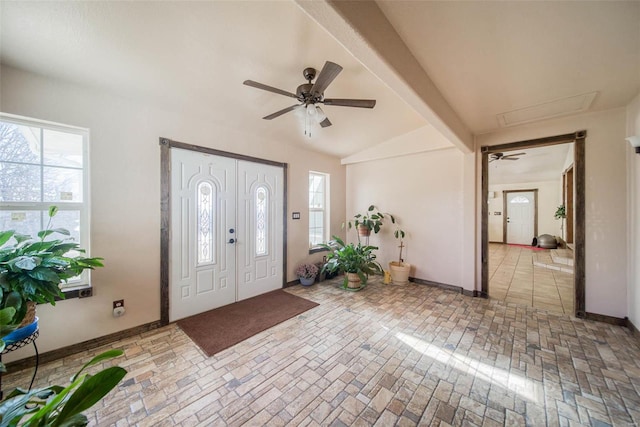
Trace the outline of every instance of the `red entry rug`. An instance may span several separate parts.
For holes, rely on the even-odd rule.
[[[210,357],[217,353],[259,333],[319,305],[319,304],[278,289],[274,291],[202,313],[177,321],[177,325]]]
[[[516,244],[508,244],[508,246],[517,247],[537,251],[543,251],[548,250],[548,249],[537,247],[532,246],[528,245]]]

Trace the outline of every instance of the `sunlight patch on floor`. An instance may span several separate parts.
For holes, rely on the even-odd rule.
[[[420,353],[462,372],[499,386],[516,393],[523,398],[534,403],[542,404],[544,398],[542,385],[540,383],[509,372],[503,369],[497,368],[469,357],[457,354],[426,342],[418,338],[400,332],[395,335],[398,339]]]

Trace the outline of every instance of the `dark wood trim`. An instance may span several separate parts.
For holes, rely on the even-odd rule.
[[[177,148],[192,151],[196,151],[198,152],[241,160],[281,167],[286,167],[286,163],[279,162],[230,152],[215,149],[207,147],[199,146],[173,140],[166,138],[160,138],[160,145],[167,145],[171,148]]]
[[[585,316],[586,306],[586,277],[585,273],[586,265],[585,253],[586,223],[585,215],[586,209],[586,186],[585,165],[586,147],[585,140],[587,131],[583,131],[583,135],[575,139],[574,148],[574,177],[575,185],[574,192],[575,196],[574,203],[574,280],[575,302],[575,315],[580,318]]]
[[[488,207],[487,203],[488,189],[488,157],[491,153],[517,150],[521,149],[568,143],[574,142],[574,168],[575,190],[576,197],[574,201],[575,216],[574,231],[574,279],[575,301],[575,316],[585,318],[585,295],[586,291],[585,272],[585,186],[586,182],[585,175],[585,141],[587,134],[586,129],[574,133],[490,146],[484,146],[479,149],[482,154],[482,187],[481,191],[482,203],[481,216],[481,294],[489,295],[488,258]]]
[[[538,237],[538,188],[535,189],[528,189],[506,190],[502,190],[503,196],[503,243],[507,245],[507,227],[508,211],[507,194],[509,193],[530,192],[534,192],[534,237]]]
[[[606,323],[618,326],[628,326],[628,318],[617,318],[617,317],[600,314],[585,312],[584,317],[585,319],[595,321]]]
[[[300,283],[299,279],[296,279],[296,280],[288,282],[285,283],[283,287],[283,288],[287,288],[295,286],[300,284]]]
[[[160,281],[161,308],[160,319],[162,325],[167,325],[169,322],[169,277],[170,235],[171,213],[170,205],[171,199],[170,183],[171,181],[171,147],[168,140],[160,138],[161,152],[161,198],[160,202],[161,214],[161,224],[160,235],[161,240]]]
[[[451,285],[432,281],[413,277],[409,277],[410,281],[418,284],[430,286],[462,294],[468,293],[472,293],[474,291],[467,291],[463,288],[459,286]]]
[[[489,255],[488,257],[489,245],[488,218],[488,188],[489,184],[488,180],[489,164],[489,152],[482,152],[481,181],[481,293],[488,296],[489,274]],[[503,216],[505,214],[503,210]]]
[[[149,323],[128,329],[107,335],[71,345],[47,352],[39,354],[39,364],[53,361],[87,350],[105,345],[153,330],[160,328],[162,326],[160,320]],[[32,369],[35,364],[35,356],[25,358],[5,364],[9,373],[15,372],[24,369]]]
[[[160,287],[161,305],[160,322],[163,326],[169,324],[170,286],[169,270],[170,266],[170,235],[171,213],[171,148],[175,148],[251,162],[279,167],[283,169],[283,272],[282,287],[287,287],[287,220],[288,198],[288,164],[219,150],[180,142],[160,137],[161,155],[161,236]]]
[[[481,146],[481,152],[487,154],[506,151],[511,151],[526,148],[540,147],[548,145],[555,145],[574,142],[580,135],[584,135],[583,138],[586,137],[586,131],[578,131],[578,132],[549,137],[540,138],[531,140],[527,140],[497,145],[487,146]]]

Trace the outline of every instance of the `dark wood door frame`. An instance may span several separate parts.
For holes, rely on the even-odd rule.
[[[287,176],[288,164],[264,159],[257,158],[176,141],[166,138],[160,138],[161,158],[161,245],[160,280],[161,311],[160,321],[162,325],[167,325],[169,321],[169,294],[170,279],[169,275],[170,261],[170,248],[171,200],[171,148],[176,148],[247,161],[281,167],[283,172],[283,288],[287,281]]]
[[[538,189],[519,189],[517,190],[503,190],[503,213],[504,211],[503,220],[503,243],[506,244],[507,242],[507,235],[508,213],[507,195],[509,193],[534,192],[534,236],[538,236]]]
[[[585,307],[585,206],[585,149],[586,129],[574,133],[497,145],[481,147],[482,162],[481,171],[482,175],[481,182],[481,233],[481,295],[488,296],[489,277],[488,262],[488,192],[488,167],[489,157],[491,153],[569,143],[574,142],[574,179],[575,183],[574,218],[574,275],[575,317],[586,318]]]

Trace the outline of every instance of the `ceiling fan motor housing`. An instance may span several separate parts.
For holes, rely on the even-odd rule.
[[[297,87],[296,94],[298,99],[301,103],[308,104],[314,104],[322,100],[323,97],[322,94],[312,94],[310,90],[314,87],[312,83],[304,83]]]

